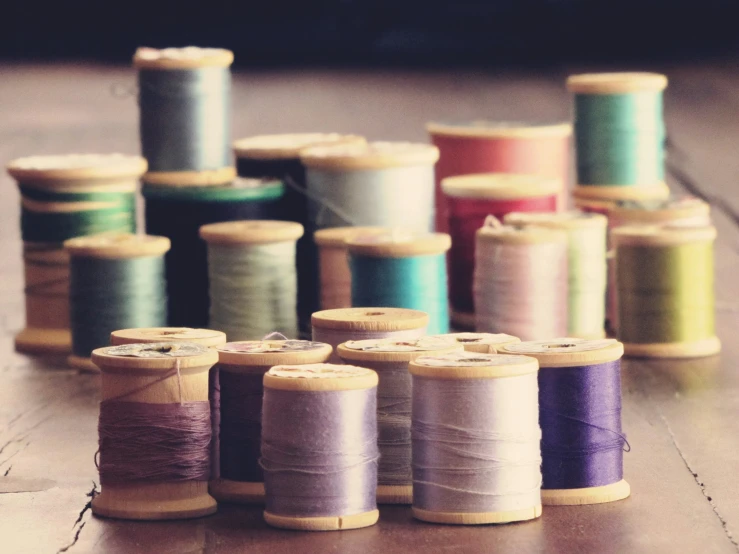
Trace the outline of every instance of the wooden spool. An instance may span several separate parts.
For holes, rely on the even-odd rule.
[[[396,367],[401,363],[407,368],[408,363],[421,356],[440,355],[464,350],[461,344],[452,338],[442,335],[438,335],[411,340],[398,340],[386,339],[351,341],[340,344],[337,348],[338,355],[344,362],[374,370],[378,375],[379,380],[378,389],[378,397],[383,389],[383,374],[391,367]],[[377,504],[412,504],[412,481],[405,485],[384,484],[378,480],[377,495]],[[379,439],[382,440],[383,426],[379,426]],[[407,376],[408,391],[410,392],[410,372]],[[398,393],[388,395],[400,401]],[[411,400],[410,394],[406,400],[409,407]],[[378,420],[381,415],[380,406],[378,406]],[[410,426],[410,412],[407,419]]]
[[[651,186],[616,186],[582,185],[574,186],[573,197],[575,207],[584,211],[598,213],[608,216],[611,210],[616,206],[619,201],[628,200],[665,200],[669,195],[669,189],[665,183],[661,183]]]
[[[244,341],[227,343],[217,349],[219,354],[219,362],[214,371],[246,375],[263,375],[272,367],[278,365],[300,365],[326,362],[333,351],[329,344],[306,341],[264,340],[262,341]],[[211,495],[219,501],[249,504],[264,504],[265,493],[263,482],[247,482],[219,477],[210,479],[209,490]],[[221,459],[219,454],[213,458]],[[259,410],[261,413],[261,397]]]
[[[149,345],[125,345],[121,347],[108,347],[95,350],[91,358],[102,373],[102,400],[125,396],[125,401],[160,404],[201,401],[208,402],[208,371],[219,359],[216,351],[199,345],[184,343],[153,343]],[[114,484],[102,485],[100,494],[92,500],[93,513],[100,516],[140,520],[182,519],[199,517],[215,513],[217,506],[216,501],[208,495],[208,481],[185,481],[177,482]],[[179,374],[160,380],[164,374],[171,372],[179,362]],[[145,352],[147,357],[139,356]]]
[[[175,327],[157,327],[155,328],[141,328],[117,330],[111,333],[110,342],[113,346],[128,344],[135,344],[165,342],[186,342],[199,344],[210,347],[217,347],[226,343],[227,339],[224,332],[208,329],[199,329]]]
[[[448,337],[454,340],[462,346],[466,352],[472,352],[490,354],[495,354],[498,349],[506,345],[520,342],[520,338],[505,334],[463,332],[461,333],[453,333],[433,336],[442,338]]]
[[[365,368],[350,366],[338,366],[331,364],[314,364],[306,366],[275,366],[265,374],[264,381],[265,392],[268,389],[301,393],[312,392],[361,390],[376,388],[378,383],[378,377],[375,372]],[[357,529],[374,525],[379,518],[379,511],[376,509],[356,514],[339,514],[321,517],[301,517],[297,515],[278,515],[265,510],[264,515],[265,520],[269,525],[280,528],[316,531]],[[266,493],[268,499],[270,493],[267,488]]]
[[[356,135],[345,135],[337,133],[289,133],[287,134],[261,135],[244,138],[234,141],[232,145],[235,156],[239,159],[262,160],[294,160],[299,163],[301,153],[305,148],[341,145],[362,145],[366,143],[366,138]],[[282,177],[280,174],[274,177]]]

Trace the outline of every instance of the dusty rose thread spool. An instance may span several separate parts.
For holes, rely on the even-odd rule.
[[[494,354],[503,346],[520,342],[520,338],[503,333],[483,333],[464,332],[460,333],[453,333],[429,336],[428,338],[434,338],[451,339],[463,347],[466,352],[472,352],[488,354]]]
[[[411,378],[408,368],[408,363],[421,356],[432,356],[464,351],[463,347],[452,338],[443,336],[408,340],[388,339],[349,341],[338,346],[337,353],[345,363],[358,365],[376,371],[379,379],[377,398],[378,445],[380,452],[378,471],[377,502],[381,504],[412,504],[411,445]]]
[[[325,364],[312,364],[301,366],[275,366],[264,375],[261,463],[264,470],[266,499],[265,522],[276,527],[305,530],[345,530],[371,526],[377,522],[379,513],[376,507],[377,463],[379,455],[377,445],[376,394],[378,378],[374,371],[356,366]]]
[[[218,360],[218,353],[202,345],[164,342],[100,348],[93,352],[92,359],[102,372],[101,430],[99,464],[101,491],[92,501],[92,512],[99,516],[141,520],[184,519],[208,515],[216,512],[216,501],[208,494],[210,427],[208,395],[208,371]],[[193,413],[200,417],[192,421]]]
[[[328,344],[299,340],[234,341],[218,347],[219,363],[211,371],[210,393],[213,427],[212,475],[209,490],[218,501],[242,503],[264,503],[263,472],[259,464],[263,386],[264,374],[273,366],[285,364],[295,366],[325,362],[332,353],[332,348]]]
[[[200,329],[177,327],[158,327],[154,328],[137,328],[117,330],[112,332],[110,338],[111,345],[115,346],[127,344],[141,344],[163,342],[186,342],[204,345],[210,347],[217,347],[226,343],[226,336],[224,332],[208,329]]]

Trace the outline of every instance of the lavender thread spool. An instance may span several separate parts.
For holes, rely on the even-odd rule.
[[[449,338],[455,341],[462,346],[466,352],[472,352],[488,354],[495,354],[498,349],[506,345],[520,342],[520,339],[511,335],[500,333],[495,334],[491,333],[481,333],[464,332],[460,333],[453,333],[429,336],[428,338]]]
[[[325,310],[314,313],[311,318],[312,328],[312,339],[317,342],[329,343],[334,349],[340,344],[351,340],[358,340],[388,338],[397,339],[414,339],[425,335],[429,320],[429,315],[421,311],[401,308],[374,307]],[[329,360],[330,363],[341,363],[339,355],[334,352]]]
[[[409,362],[421,356],[434,356],[463,351],[463,347],[453,339],[439,336],[408,340],[388,339],[349,341],[338,346],[337,353],[345,363],[359,365],[377,372],[379,379],[377,398],[378,446],[380,451],[378,472],[377,503],[382,504],[412,504],[411,441],[411,378],[408,368]]]
[[[275,527],[305,530],[345,530],[370,526],[377,522],[379,513],[376,507],[377,463],[379,456],[377,445],[376,395],[378,378],[374,371],[354,366],[327,364],[312,364],[301,366],[284,365],[273,367],[265,374],[262,425],[261,465],[264,471],[266,499],[265,522]]]
[[[565,338],[552,340],[524,342],[504,347],[503,352],[537,358],[540,366],[538,380],[543,464],[542,504],[547,505],[581,505],[611,502],[627,498],[630,494],[630,486],[623,478],[623,447],[628,444],[621,428],[621,397],[620,362],[624,349],[621,343],[612,339],[592,340]]]
[[[300,340],[265,340],[255,341],[230,342],[218,348],[220,362],[211,370],[210,393],[213,426],[212,473],[209,491],[217,500],[240,503],[264,503],[263,473],[259,463],[263,387],[262,383],[264,375],[271,367],[284,364],[299,365],[325,362],[332,353],[331,345]]]
[[[540,429],[536,377],[538,364],[535,358],[461,352],[442,356],[417,358],[409,364],[413,391],[412,415],[413,463],[413,516],[424,521],[452,524],[474,524],[503,523],[534,519],[541,515]]]
[[[117,330],[112,332],[110,338],[110,343],[114,346],[128,344],[141,344],[163,342],[186,342],[198,344],[209,347],[217,347],[226,343],[226,336],[224,332],[208,329],[198,329],[179,327],[158,327],[154,328],[137,328]]]

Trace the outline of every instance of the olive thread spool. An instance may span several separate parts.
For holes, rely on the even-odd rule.
[[[164,255],[171,245],[167,238],[148,235],[118,234],[89,236],[65,240],[64,247],[70,257],[70,298],[72,341],[72,353],[68,358],[68,364],[75,368],[90,371],[98,371],[90,359],[91,351],[109,344],[110,333],[122,328],[158,326],[166,324],[166,306],[167,302],[164,275]]]
[[[452,322],[458,329],[474,329],[473,277],[475,265],[475,234],[489,215],[501,219],[509,212],[555,211],[558,195],[563,185],[558,179],[529,175],[487,173],[445,178],[440,185],[447,198],[446,202],[452,246],[449,255],[450,298],[452,309]]]
[[[383,307],[371,307],[367,308],[355,308],[324,310],[312,314],[312,341],[328,343],[335,349],[339,344],[352,340],[362,340],[386,338],[391,339],[415,339],[426,335],[429,322],[429,315],[421,311],[401,308]],[[340,358],[335,350],[328,362],[340,364]]]
[[[230,97],[231,81],[230,66],[233,61],[233,52],[223,49],[187,47],[161,49],[139,48],[133,58],[133,66],[138,69],[138,97],[140,112],[140,132],[142,155],[149,161],[149,170],[144,179],[151,184],[209,185],[227,183],[237,174],[231,162],[230,142]]]
[[[426,125],[433,144],[439,148],[440,158],[437,167],[436,206],[436,231],[449,233],[447,198],[442,192],[441,182],[448,177],[492,172],[497,173],[532,174],[559,180],[562,184],[557,201],[557,210],[564,210],[567,205],[567,192],[570,182],[570,147],[572,128],[570,123],[528,123],[484,120],[477,120],[464,123],[451,123],[433,122]]]
[[[376,408],[377,374],[369,369],[347,365],[312,364],[300,366],[281,365],[273,367],[265,374],[262,425],[261,465],[264,470],[266,499],[265,520],[269,525],[282,528],[317,531],[355,529],[374,525],[380,516],[376,506],[377,464],[378,458]]]
[[[71,338],[69,314],[69,259],[61,244],[65,239],[103,232],[131,232],[136,230],[135,195],[138,179],[146,169],[146,161],[140,157],[117,154],[74,154],[55,156],[35,156],[17,159],[7,164],[8,173],[17,181],[21,196],[21,231],[24,247],[26,326],[16,337],[16,350],[33,354],[68,354],[71,349]]]
[[[616,255],[615,260],[618,314],[618,339],[623,342],[626,356],[665,358],[683,358],[707,356],[719,353],[722,346],[715,333],[714,263],[713,246],[717,230],[712,226],[684,226],[672,223],[661,226],[625,226],[614,229],[612,234]]]
[[[211,371],[210,397],[213,417],[213,469],[209,489],[211,495],[219,501],[242,503],[264,503],[263,471],[259,463],[263,387],[262,383],[264,375],[272,366],[287,365],[295,366],[325,362],[332,353],[331,345],[300,340],[264,340],[254,341],[231,342],[219,347],[219,363]]]
[[[446,333],[449,329],[447,265],[445,255],[451,245],[450,236],[444,233],[414,233],[388,229],[385,233],[357,234],[347,241],[352,288],[352,306],[385,306],[420,310],[429,314],[428,332],[433,334]]]
[[[98,516],[139,520],[181,519],[199,517],[215,513],[217,507],[216,502],[208,493],[208,476],[204,473],[196,479],[184,479],[180,472],[183,466],[182,456],[208,456],[207,445],[199,445],[200,452],[188,452],[186,445],[191,442],[193,432],[180,429],[175,433],[171,430],[168,436],[169,445],[175,443],[179,446],[165,454],[157,453],[164,458],[157,461],[151,459],[153,452],[134,449],[129,443],[144,435],[157,432],[157,416],[153,415],[148,419],[141,416],[137,422],[121,421],[138,427],[137,433],[118,437],[100,445],[101,492],[92,501],[92,512]],[[145,345],[127,345],[97,349],[93,354],[93,361],[102,371],[102,393],[101,414],[107,403],[130,403],[131,409],[147,409],[153,413],[163,410],[175,411],[189,407],[203,407],[208,414],[208,371],[218,360],[217,352],[204,346],[186,343],[153,343]],[[112,475],[107,474],[106,448],[120,449],[127,445],[129,455],[118,462],[139,477],[133,480],[123,480],[118,474],[125,468],[113,467]],[[160,450],[154,443],[150,449]],[[128,418],[124,410],[122,419]]]
[[[466,352],[471,352],[489,354],[494,354],[503,346],[520,342],[520,338],[503,333],[494,334],[486,333],[460,332],[462,333],[452,333],[440,335],[429,335],[429,338],[451,339],[463,347]]]
[[[371,369],[377,373],[379,380],[377,398],[378,445],[380,453],[378,472],[377,503],[382,504],[412,504],[411,441],[411,377],[408,371],[408,363],[421,356],[432,356],[464,351],[463,347],[451,338],[439,336],[408,340],[398,340],[388,339],[349,341],[338,346],[337,351],[343,362]]]
[[[142,188],[146,209],[146,228],[148,233],[168,237],[173,245],[165,257],[168,295],[170,299],[168,310],[168,324],[174,326],[207,327],[209,306],[208,289],[207,250],[205,242],[199,237],[199,228],[205,224],[244,220],[274,220],[284,219],[284,187],[282,182],[274,179],[236,179],[224,184],[201,186],[190,186],[173,184],[161,185],[145,183]]]
[[[524,342],[503,347],[502,352],[536,358],[539,363],[538,385],[539,389],[540,423],[542,431],[542,504],[547,505],[580,505],[606,503],[624,499],[630,495],[630,486],[623,478],[623,449],[627,442],[621,428],[621,394],[620,359],[623,353],[623,345],[612,339],[590,340],[566,338],[547,341]]]
[[[124,329],[113,331],[110,336],[110,345],[115,346],[129,344],[142,344],[164,342],[185,342],[198,344],[212,348],[220,346],[227,342],[226,336],[223,332],[207,329],[202,329],[167,327],[158,327],[154,328],[140,328]]]
[[[258,340],[274,331],[282,334],[289,338],[298,338],[297,305],[297,282],[295,266],[295,243],[303,234],[303,226],[294,222],[264,220],[228,222],[205,225],[200,230],[200,235],[208,245],[208,264],[210,291],[210,310],[209,327],[223,331],[232,340]]]
[[[569,211],[555,214],[525,213],[512,213],[505,216],[504,223],[514,225],[531,225],[563,231],[568,235],[568,323],[567,336],[593,339],[605,337],[604,325],[605,321],[607,234],[607,218],[600,214]]]
[[[540,428],[537,389],[537,360],[529,357],[461,352],[447,355],[419,357],[408,365],[412,377],[413,517],[427,522],[470,525],[513,522],[535,519],[541,515]]]

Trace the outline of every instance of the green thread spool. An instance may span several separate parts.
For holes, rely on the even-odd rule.
[[[568,336],[579,338],[594,339],[605,337],[604,325],[605,317],[607,217],[599,214],[570,211],[557,213],[509,213],[504,218],[504,222],[511,225],[544,227],[561,230],[567,233],[568,241]]]
[[[667,79],[664,75],[648,73],[605,73],[576,75],[568,78],[567,87],[574,95],[576,158],[578,184],[595,186],[654,186],[664,182],[665,129],[663,118],[662,94],[667,85]]]
[[[168,238],[146,235],[120,234],[106,234],[89,237],[80,237],[66,241],[63,245],[70,256],[70,308],[72,339],[72,354],[68,359],[69,366],[83,370],[98,371],[89,358],[93,350],[108,345],[111,333],[120,329],[164,326],[166,322],[166,286],[164,274],[164,254],[170,249],[170,242]]]
[[[660,226],[625,226],[615,229],[612,234],[616,252],[616,271],[618,315],[618,338],[624,343],[626,355],[641,357],[674,358],[706,356],[719,353],[721,346],[715,334],[714,277],[713,243],[717,233],[713,226],[683,226],[676,223]]]

